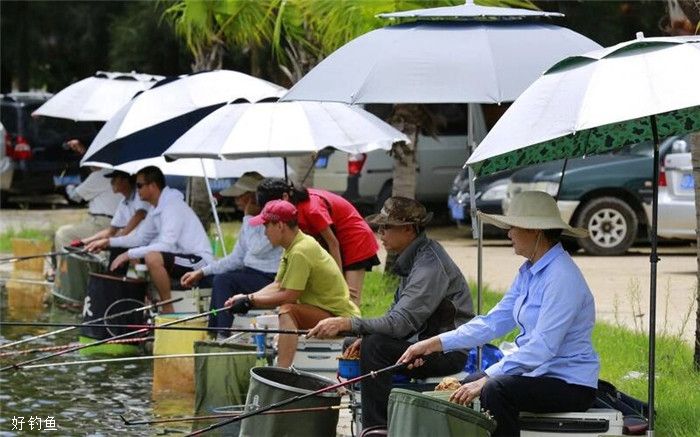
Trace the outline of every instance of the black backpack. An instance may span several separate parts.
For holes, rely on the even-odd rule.
[[[648,428],[648,417],[649,413],[648,404],[630,396],[620,391],[612,384],[603,380],[599,380],[597,394],[592,406],[595,408],[618,409],[623,415],[624,424],[622,432],[626,435],[644,435]]]

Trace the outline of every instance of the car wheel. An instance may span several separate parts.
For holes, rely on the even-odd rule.
[[[590,201],[583,207],[576,222],[577,226],[588,230],[590,236],[578,239],[579,245],[588,253],[593,255],[610,256],[624,254],[634,242],[637,234],[638,220],[635,212],[624,200],[613,197],[601,197]]]

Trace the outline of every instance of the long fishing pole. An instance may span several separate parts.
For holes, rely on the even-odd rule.
[[[68,349],[64,351],[54,353],[18,363],[16,363],[0,368],[0,373],[9,370],[16,370],[22,368],[22,366],[72,352],[99,345],[106,343],[110,341],[119,339],[147,332],[149,328],[143,328],[101,340],[91,343],[85,344]],[[199,318],[205,317],[227,309],[227,307],[220,308],[197,314],[184,318],[171,321],[160,326],[167,326],[185,322]]]
[[[158,355],[154,355],[131,357],[126,357],[106,359],[82,360],[27,365],[22,367],[23,370],[29,369],[46,368],[62,366],[68,366],[92,364],[103,364],[138,361],[177,358],[210,357],[219,357],[241,355],[247,355],[254,354],[256,351],[238,351],[236,352],[215,352],[203,353],[181,354]]]
[[[85,323],[84,325],[90,326],[100,322],[124,315],[139,311],[143,311],[177,302],[185,298],[183,297],[177,297],[145,306],[129,310],[92,320]],[[9,343],[0,345],[0,349],[6,348],[33,341],[42,338],[70,331],[77,328],[79,326],[71,326],[66,328],[53,331],[16,341]],[[11,322],[1,322],[3,325]]]
[[[398,363],[393,365],[347,380],[306,394],[293,397],[266,406],[214,424],[202,429],[194,431],[186,436],[189,437],[199,435],[227,425],[265,412],[286,405],[342,387],[353,384],[369,377],[373,378],[377,375],[389,371],[397,370],[406,366],[408,363]]]
[[[86,324],[54,323],[32,322],[0,322],[0,326],[21,326],[44,327],[65,327],[78,328],[87,327],[110,328],[137,329],[162,330],[199,331],[206,331],[217,332],[222,331],[252,333],[283,334],[306,335],[310,330],[266,329],[258,328],[240,328],[198,327],[194,326],[180,327],[160,325],[138,324]]]
[[[159,419],[149,420],[141,420],[133,421],[127,420],[122,414],[120,417],[126,426],[147,425],[152,425],[166,423],[183,422],[218,419],[230,417],[237,417],[244,413],[219,413],[221,414],[193,416],[189,416],[178,418]],[[276,410],[268,411],[262,413],[263,415],[286,414],[295,413],[312,412],[329,411],[354,408],[349,405],[338,405],[336,406],[314,407]]]
[[[40,258],[54,256],[63,256],[73,254],[84,254],[88,252],[85,248],[81,250],[65,251],[58,251],[40,254],[31,255],[23,256],[14,256],[12,257],[0,258],[0,263],[13,263],[19,261],[27,260],[36,258]]]
[[[0,358],[5,357],[10,357],[19,355],[23,355],[35,353],[56,351],[57,350],[62,350],[81,344],[76,342],[67,344],[54,346],[50,346],[39,348],[16,350],[5,352],[0,352]],[[136,343],[150,341],[154,340],[154,337],[140,337],[133,339],[127,339],[115,340],[107,344]]]

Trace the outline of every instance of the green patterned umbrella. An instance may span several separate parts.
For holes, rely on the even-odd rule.
[[[573,158],[609,152],[627,145],[653,139],[655,147],[653,165],[654,178],[652,203],[649,336],[649,436],[654,434],[654,403],[657,240],[659,157],[659,138],[700,131],[700,36],[686,37],[644,38],[639,34],[637,40],[621,43],[611,47],[564,59],[549,69],[518,98],[473,153],[466,163],[480,176],[501,170],[567,158]]]

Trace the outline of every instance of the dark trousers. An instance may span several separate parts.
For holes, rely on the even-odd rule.
[[[519,436],[520,432],[519,419],[519,412],[524,411],[535,413],[585,411],[590,408],[595,397],[596,389],[579,385],[569,384],[560,379],[545,377],[535,377],[500,375],[488,379],[481,392],[480,399],[482,409],[488,410],[496,421],[498,425],[491,437],[504,437]]]
[[[274,281],[275,273],[268,273],[246,267],[243,268],[225,272],[214,276],[210,309],[215,309],[223,307],[227,299],[236,294],[248,294],[259,290]],[[209,322],[209,327],[222,328],[230,328],[233,322],[233,315],[227,311],[221,311],[214,315],[210,315]],[[223,333],[228,333],[228,331],[220,331]]]
[[[375,426],[386,426],[387,420],[388,399],[392,386],[392,373],[384,372],[372,378],[368,378],[361,381],[362,422],[364,428]],[[361,345],[361,357],[360,362],[362,374],[381,369],[396,363],[398,359],[412,343],[380,334],[374,334],[363,337]],[[466,363],[467,355],[461,352],[452,352],[445,354],[434,354],[428,358],[423,366],[410,370],[406,370],[399,372],[413,378],[423,379],[429,377],[444,376],[457,373],[463,369]]]

